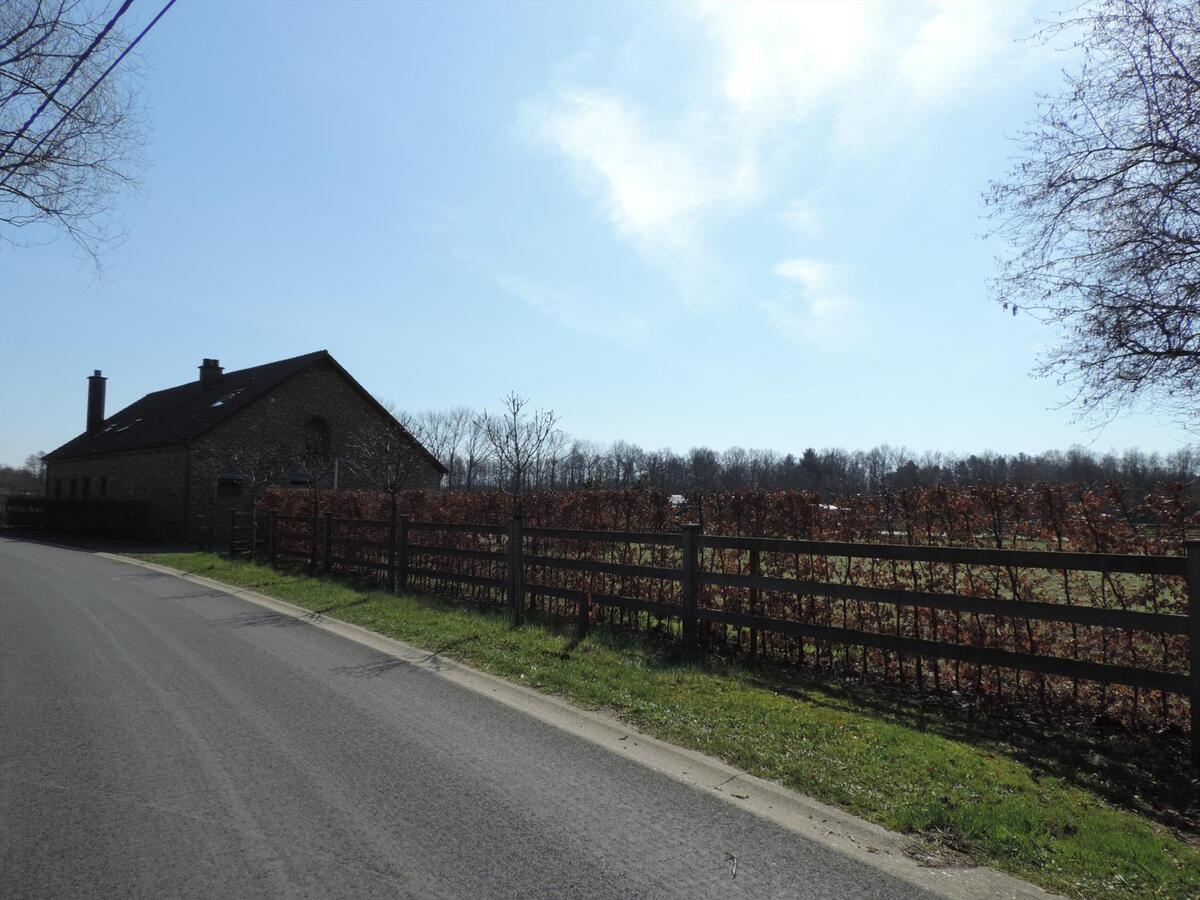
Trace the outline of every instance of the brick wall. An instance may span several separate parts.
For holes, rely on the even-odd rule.
[[[76,499],[84,499],[84,478],[89,479],[88,494],[90,499],[129,500],[146,502],[150,508],[149,528],[151,534],[164,540],[177,540],[182,538],[187,459],[183,446],[102,455],[86,459],[47,462],[47,498],[56,498],[56,484],[61,484],[61,498],[71,498],[71,480],[76,479]]]
[[[238,496],[218,491],[218,475],[236,470],[235,455],[242,447],[291,448],[302,447],[306,439],[306,423],[312,417],[320,417],[328,424],[331,447],[340,458],[338,486],[348,488],[372,487],[361,482],[353,469],[350,451],[344,445],[355,430],[387,426],[379,411],[330,365],[324,362],[298,374],[192,442],[188,512],[188,538],[203,542],[211,525],[222,535],[230,509],[249,510],[249,492],[245,488]],[[431,464],[413,475],[413,489],[437,489],[442,474]],[[331,487],[332,475],[320,482]]]

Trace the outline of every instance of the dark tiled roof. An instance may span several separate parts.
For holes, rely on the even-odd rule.
[[[317,363],[328,362],[388,418],[386,411],[324,350],[223,374],[218,383],[202,390],[199,379],[149,394],[104,420],[102,427],[95,435],[81,434],[45,456],[50,461],[177,444],[198,436],[259,398],[292,376]],[[443,472],[443,467],[430,455],[430,460]]]
[[[247,405],[289,377],[328,355],[325,351],[308,354],[224,374],[216,385],[202,390],[198,380],[151,393],[105,419],[100,430],[94,435],[81,434],[47,455],[47,459],[70,458],[180,443],[200,434]]]

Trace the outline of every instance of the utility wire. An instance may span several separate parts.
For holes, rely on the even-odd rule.
[[[13,136],[0,153],[0,161],[4,158],[37,118],[54,99],[58,93],[73,76],[79,68],[91,55],[132,4],[133,0],[126,0],[113,16],[95,37],[85,51],[78,56],[53,89]]]
[[[169,0],[158,13],[91,85],[59,119],[52,128],[47,131],[24,156],[31,156],[39,149],[46,140],[52,136],[87,98],[134,48],[174,4],[177,0]],[[0,187],[4,186],[18,169],[13,167],[0,182]],[[133,1],[127,0],[122,11]]]

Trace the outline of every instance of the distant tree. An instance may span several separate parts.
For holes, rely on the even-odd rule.
[[[568,438],[564,432],[557,428],[552,428],[539,452],[534,465],[537,472],[537,483],[540,488],[554,490],[559,486],[560,471],[565,455]]]
[[[634,485],[644,463],[645,457],[644,451],[636,445],[619,439],[611,445],[608,455],[612,463],[612,474],[615,486],[621,488],[628,488]]]
[[[1080,7],[1047,30],[1045,37],[1072,36],[1081,60],[1060,94],[1043,98],[1038,120],[1019,137],[1020,159],[1007,178],[992,185],[987,195],[997,232],[1012,245],[994,285],[999,302],[1007,309],[1028,311],[1059,329],[1061,342],[1040,360],[1039,373],[1059,376],[1083,411],[1112,413],[1148,398],[1195,417],[1200,393],[1200,6],[1191,0],[1102,0]]]
[[[16,243],[15,231],[42,222],[61,230],[94,259],[110,234],[109,217],[116,190],[134,183],[140,164],[142,133],[132,60],[127,59],[109,75],[104,74],[130,43],[118,27],[131,2],[114,4],[85,0],[5,0],[0,3],[0,241]]]
[[[32,454],[26,458],[24,465],[20,467],[0,465],[0,495],[41,495],[44,491],[44,464],[41,459],[44,454]]]
[[[1116,480],[1132,490],[1145,491],[1170,482],[1188,483],[1200,495],[1198,453],[1186,447],[1163,458],[1135,450],[1100,456],[1084,448],[1029,454],[915,452],[882,444],[868,451],[809,447],[799,454],[733,447],[719,453],[707,447],[693,448],[685,457],[666,449],[647,452],[632,442],[618,440],[605,447],[594,442],[571,439],[553,424],[522,475],[522,489],[593,490],[608,488],[651,488],[669,493],[712,490],[793,489],[818,492],[831,497],[864,494],[905,487],[944,485],[1013,485],[1026,488],[1041,483],[1070,483],[1097,487]],[[466,424],[457,454],[449,452],[453,430],[446,425],[457,411],[428,411],[415,417],[391,408],[398,421],[421,437],[426,448],[437,447],[454,467],[453,489],[496,487],[512,491],[512,470],[495,459],[482,414]],[[431,438],[423,429],[430,422],[438,433]]]
[[[514,505],[520,503],[518,499],[526,487],[531,469],[556,428],[558,418],[552,410],[529,411],[526,399],[513,392],[502,400],[502,409],[497,413],[484,412],[476,419],[491,448],[491,454],[498,468],[503,489],[514,497]]]
[[[45,451],[38,451],[27,456],[24,463],[24,469],[28,472],[39,482],[44,478],[46,466],[44,461]]]
[[[693,490],[709,490],[716,489],[719,483],[721,466],[718,454],[710,448],[704,447],[695,447],[690,450],[688,455],[689,473],[689,487]]]
[[[487,457],[486,449],[487,445],[486,435],[480,426],[477,415],[472,417],[467,426],[462,447],[464,473],[463,484],[466,490],[471,490],[475,483],[477,472],[485,462]]]

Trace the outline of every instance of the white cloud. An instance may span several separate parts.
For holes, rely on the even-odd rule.
[[[799,200],[792,200],[779,216],[781,222],[802,237],[809,238],[815,238],[821,236],[823,229],[815,211],[810,205]]]
[[[757,195],[754,169],[736,158],[737,151],[701,135],[701,129],[684,122],[655,134],[629,101],[611,94],[594,91],[574,91],[562,93],[553,108],[542,110],[536,123],[540,136],[579,166],[584,174],[598,179],[609,216],[617,228],[637,241],[673,245],[687,240],[699,216],[717,206],[739,206]]]
[[[584,298],[570,291],[553,288],[524,279],[502,276],[495,278],[502,289],[543,313],[562,326],[581,333],[595,335],[626,344],[635,344],[645,337],[649,329],[648,321],[642,316],[615,309],[593,298]]]
[[[792,282],[795,286],[791,292],[776,299],[763,301],[759,305],[771,325],[779,332],[792,341],[825,349],[843,348],[863,333],[859,304],[839,289],[837,270],[820,261],[804,258],[794,258],[777,263],[771,270],[777,275]]]
[[[813,292],[822,292],[828,290],[833,276],[832,270],[828,265],[816,260],[801,258],[794,258],[777,263],[772,270],[775,274],[796,282],[806,291]]]
[[[1027,3],[943,2],[911,4],[824,2],[798,3],[738,3],[700,2],[692,10],[718,52],[724,98],[741,110],[761,133],[799,122],[823,110],[833,114],[832,140],[840,151],[870,152],[885,149],[930,115],[949,105],[962,103],[1005,67],[995,65],[1002,55],[1019,58],[1030,51],[1015,47],[1012,40],[1028,27]]]
[[[559,88],[527,106],[522,122],[529,135],[569,162],[614,228],[696,308],[718,304],[737,293],[728,287],[766,273],[747,273],[721,253],[714,232],[808,178],[807,191],[822,181],[828,161],[840,155],[894,153],[896,144],[919,132],[921,123],[955,105],[968,103],[1012,54],[1012,36],[1028,26],[1024,4],[933,2],[920,4],[699,2],[683,5],[681,34],[696,43],[688,69],[662,72],[662,77],[693,87],[676,109],[656,109],[649,99],[605,86]],[[816,209],[797,201],[775,217],[807,241],[821,237]],[[811,331],[843,314],[831,297],[805,306]],[[803,148],[806,164],[798,166],[796,150]]]
[[[667,124],[646,114],[632,100],[597,89],[561,91],[551,102],[528,106],[524,119],[533,136],[565,157],[618,233],[631,243],[648,263],[669,278],[682,298],[695,307],[712,306],[727,276],[716,264],[704,233],[706,224],[757,204],[762,194],[759,169],[744,136],[713,119],[711,111],[699,110]]]
[[[864,4],[837,2],[790,3],[742,3],[700,2],[691,9],[717,49],[721,68],[719,80],[725,98],[746,113],[771,119],[806,115],[819,105],[838,84],[856,75],[870,56],[878,17]]]

